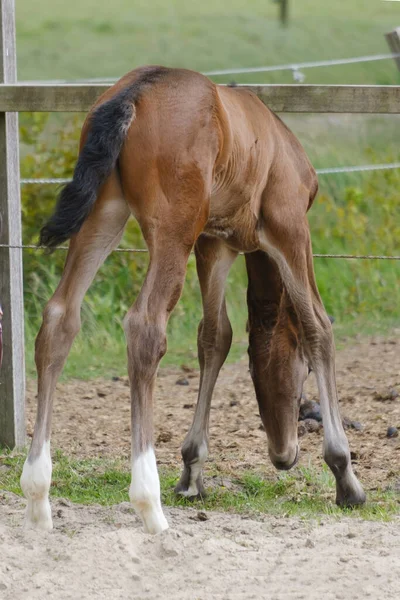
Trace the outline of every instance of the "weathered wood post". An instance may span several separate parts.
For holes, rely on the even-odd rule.
[[[287,26],[288,22],[288,6],[289,0],[280,0],[280,17],[281,23],[283,26]]]
[[[279,15],[281,23],[283,26],[287,26],[288,22],[289,0],[271,0],[275,3],[279,5]]]
[[[3,310],[3,362],[0,372],[0,445],[12,447],[25,445],[25,407],[24,402],[25,388],[24,339],[23,312],[22,258],[22,250],[18,248],[8,248],[0,247],[0,300]],[[2,230],[0,234],[0,245],[21,246],[21,219],[19,162],[18,113],[0,112],[0,212],[2,223]],[[0,0],[0,83],[15,83],[17,78],[16,69],[15,6],[14,0]]]
[[[398,27],[394,30],[384,35],[391,51],[395,55],[394,59],[397,65],[399,72],[400,70],[400,27]]]

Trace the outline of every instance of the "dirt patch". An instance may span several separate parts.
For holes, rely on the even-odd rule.
[[[250,519],[243,515],[208,513],[199,519],[195,509],[165,509],[171,529],[156,537],[146,535],[128,502],[109,507],[71,505],[68,501],[53,498],[52,507],[55,529],[50,535],[22,529],[24,500],[12,494],[0,494],[0,597],[5,600],[66,599],[106,599],[145,598],[169,600],[227,600],[268,598],[272,600],[294,599],[361,600],[369,597],[381,600],[397,597],[400,587],[400,518],[386,524],[345,518],[338,520],[326,517],[310,520],[263,515]],[[400,438],[386,438],[387,427],[400,425],[400,375],[399,342],[395,339],[371,339],[356,342],[337,353],[337,371],[343,416],[362,425],[361,430],[349,429],[348,433],[356,470],[367,489],[390,485],[399,478]],[[54,419],[53,445],[76,457],[129,456],[130,442],[128,381],[124,378],[116,381],[75,381],[59,384]],[[225,473],[234,475],[251,467],[274,477],[275,472],[268,460],[265,434],[262,429],[246,360],[226,366],[221,373],[215,393],[211,415],[211,461]],[[155,415],[158,463],[166,465],[180,466],[180,446],[192,419],[199,383],[198,371],[183,369],[161,369],[157,382]],[[302,465],[321,464],[322,434],[320,430],[301,437]],[[28,432],[32,434],[35,409],[35,383],[28,382]],[[305,390],[309,400],[316,399],[315,381],[310,377]]]
[[[266,516],[257,521],[233,514],[207,513],[207,520],[197,520],[195,510],[165,509],[171,529],[157,536],[145,535],[128,502],[108,508],[72,505],[62,500],[53,501],[55,530],[50,534],[24,530],[22,526],[23,500],[11,494],[0,495],[0,531],[1,551],[0,574],[0,597],[4,600],[80,599],[113,600],[129,598],[175,600],[227,600],[268,598],[272,600],[302,599],[353,600],[371,598],[383,600],[397,597],[400,587],[400,520],[385,524],[352,519],[307,521]]]
[[[349,429],[348,434],[356,470],[367,488],[372,489],[378,485],[385,486],[400,476],[400,437],[386,438],[388,426],[400,427],[400,387],[400,343],[398,339],[380,339],[376,338],[351,343],[337,353],[337,377],[342,416],[362,423],[361,431]],[[130,456],[130,403],[127,377],[116,380],[72,381],[59,384],[54,412],[52,446],[79,457],[98,456]],[[262,428],[246,358],[239,363],[225,366],[222,370],[215,390],[211,412],[210,445],[210,460],[223,472],[234,474],[247,469],[257,469],[269,475],[276,473],[269,461],[265,433]],[[185,368],[160,369],[156,389],[155,416],[158,464],[181,466],[180,446],[192,420],[199,384],[199,371]],[[318,465],[322,463],[322,431],[305,434],[301,439],[301,465]],[[36,383],[29,380],[27,398],[28,435],[32,436],[36,407]],[[304,389],[308,399],[317,399],[317,392],[314,378],[311,374]],[[186,386],[175,383],[184,377]]]

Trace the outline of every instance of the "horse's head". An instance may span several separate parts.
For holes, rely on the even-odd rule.
[[[298,441],[297,432],[299,409],[303,386],[308,374],[308,365],[303,349],[298,321],[287,294],[282,284],[277,267],[265,254],[256,252],[245,256],[249,280],[248,288],[249,330],[249,351],[250,370],[254,385],[261,418],[268,437],[268,447],[271,460],[277,469],[289,469],[296,463],[298,456]]]

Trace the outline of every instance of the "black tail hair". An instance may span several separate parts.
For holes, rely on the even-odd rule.
[[[94,110],[90,120],[88,136],[79,156],[74,172],[73,180],[62,189],[59,195],[55,212],[41,230],[39,244],[50,248],[54,248],[78,232],[89,214],[96,200],[99,190],[113,170],[116,164],[129,128],[135,113],[134,103],[137,102],[144,86],[155,82],[167,70],[161,67],[149,67],[144,69],[142,73],[133,84],[124,89]]]

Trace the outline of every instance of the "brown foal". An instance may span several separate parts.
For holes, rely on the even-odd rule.
[[[203,493],[202,469],[207,456],[210,403],[217,376],[230,349],[232,332],[226,309],[224,291],[228,271],[240,251],[245,253],[249,280],[248,296],[251,370],[262,419],[267,432],[270,458],[278,469],[289,469],[298,458],[297,422],[300,396],[309,364],[313,368],[318,384],[324,427],[324,456],[337,481],[337,503],[352,506],[364,502],[365,494],[352,470],[349,447],[340,419],[336,387],[332,330],[315,283],[307,212],[317,192],[317,177],[301,145],[289,130],[250,90],[217,86],[202,75],[187,70],[147,67],[132,71],[105,93],[89,114],[82,131],[80,153],[72,181],[62,191],[54,214],[41,231],[41,243],[51,248],[71,237],[70,247],[60,284],[44,310],[43,323],[37,338],[35,356],[38,374],[38,409],[32,445],[20,480],[27,500],[27,524],[45,529],[53,527],[48,496],[51,478],[50,438],[52,406],[56,383],[79,327],[81,302],[100,265],[119,242],[130,214],[139,221],[151,258],[142,290],[125,318],[132,411],[132,474],[130,497],[148,532],[157,533],[168,527],[161,507],[159,482],[153,445],[153,390],[159,361],[166,352],[166,325],[182,291],[189,254],[194,246],[205,315],[199,327],[198,340],[201,381],[194,421],[182,447],[184,470],[176,491],[189,497]]]

